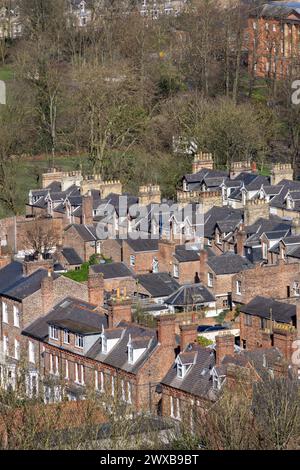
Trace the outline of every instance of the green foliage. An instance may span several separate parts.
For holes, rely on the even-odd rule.
[[[206,347],[213,344],[213,341],[208,339],[207,338],[202,336],[198,336],[197,340],[200,345],[200,346],[205,347]]]
[[[217,323],[221,323],[221,325],[224,321],[226,316],[229,311],[229,309],[224,309],[224,310],[220,312],[218,316],[216,317],[216,321]]]
[[[70,271],[66,273],[62,274],[66,277],[75,281],[80,282],[84,282],[88,280],[89,264],[88,262],[83,264],[82,265],[80,269],[81,270]]]

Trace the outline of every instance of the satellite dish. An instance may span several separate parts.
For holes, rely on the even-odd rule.
[[[3,104],[1,105],[6,105],[6,86],[5,82],[0,80],[0,105]]]

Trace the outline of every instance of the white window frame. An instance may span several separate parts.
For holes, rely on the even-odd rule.
[[[128,362],[129,364],[133,364],[134,362],[134,350],[132,346],[128,346]]]
[[[122,401],[126,402],[124,401],[126,401],[125,388],[125,383],[123,378],[121,381],[121,395]]]
[[[19,342],[16,338],[14,341],[14,356],[16,360],[20,360],[20,340]]]
[[[181,379],[184,377],[184,367],[179,361],[177,364],[177,377]]]
[[[178,264],[173,264],[173,277],[175,278],[179,278],[179,268]]]
[[[50,339],[57,341],[58,341],[59,337],[59,330],[56,326],[52,325],[49,325],[49,335]]]
[[[53,364],[53,356],[50,352],[49,357],[49,370],[50,374],[53,374],[54,373]]]
[[[29,341],[28,344],[28,358],[30,363],[35,364],[35,344],[31,341]]]
[[[65,379],[68,380],[69,378],[69,363],[68,359],[65,359]]]
[[[175,418],[174,411],[174,401],[173,396],[170,396],[170,416],[173,418]]]
[[[14,325],[15,327],[20,328],[20,311],[18,307],[14,305],[13,308]]]
[[[64,343],[65,344],[70,344],[70,334],[69,330],[67,330],[65,329],[63,333]]]
[[[104,372],[102,371],[100,371],[100,391],[103,392],[104,392]]]
[[[6,302],[2,301],[2,319],[3,323],[9,324],[8,319],[8,306]]]
[[[115,378],[112,374],[111,379],[111,396],[114,397],[115,393]]]
[[[107,352],[107,339],[103,334],[102,339],[102,353],[106,354]]]
[[[236,283],[236,294],[238,295],[242,295],[242,290],[241,292],[242,286],[241,284],[242,284],[240,280],[237,280]]]
[[[130,255],[130,266],[135,267],[136,256],[134,255]]]
[[[75,370],[75,381],[76,383],[80,383],[79,380],[79,364],[77,363],[74,364]]]
[[[128,382],[127,385],[127,403],[132,404],[132,395],[131,382]]]
[[[76,334],[75,337],[75,346],[78,348],[83,349],[84,345],[84,337],[82,335]]]
[[[208,276],[207,280],[208,284],[207,283],[208,287],[213,287],[213,274],[209,272],[208,272],[207,276]]]

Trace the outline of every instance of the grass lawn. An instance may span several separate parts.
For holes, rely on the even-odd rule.
[[[14,74],[13,73],[9,66],[0,66],[0,80],[7,81],[12,79]]]
[[[67,273],[62,274],[66,277],[78,282],[84,282],[88,280],[89,264],[90,263],[84,263],[83,265],[82,263],[81,269],[76,271],[70,271]]]

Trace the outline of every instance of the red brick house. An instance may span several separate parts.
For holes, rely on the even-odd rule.
[[[108,305],[108,310],[100,309],[95,305],[68,297],[58,304],[46,315],[27,327],[23,332],[29,340],[34,342],[36,351],[41,356],[36,358],[44,388],[44,398],[46,402],[60,400],[64,394],[71,400],[84,397],[89,386],[100,396],[120,399],[135,411],[145,410],[156,412],[160,397],[154,390],[174,360],[175,354],[175,317],[165,315],[159,318],[157,330],[148,328],[132,323],[130,299],[112,298]]]
[[[300,14],[296,4],[291,2],[273,2],[270,4],[265,4],[252,14],[248,20],[247,37],[247,43],[249,58],[249,72],[255,76],[280,79],[288,76],[292,73],[297,71],[299,67],[300,22]]]
[[[287,361],[290,361],[293,351],[293,342],[297,337],[297,309],[299,309],[299,304],[295,305],[287,303],[276,301],[271,298],[257,296],[246,305],[240,306],[240,343],[243,348],[249,350],[260,348],[268,348],[275,347],[280,351]]]
[[[208,256],[207,251],[202,250],[200,254],[200,281],[206,286],[211,289],[216,298],[216,305],[218,312],[232,307],[232,280],[237,273],[242,273],[249,270],[253,267],[252,263],[245,258],[237,254],[230,252],[225,253],[219,256]]]

